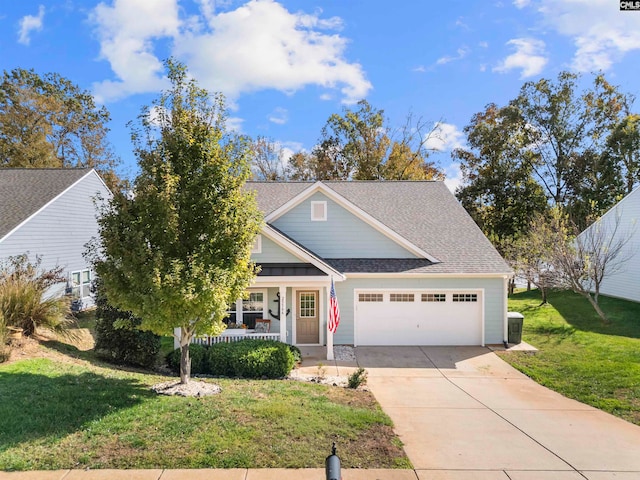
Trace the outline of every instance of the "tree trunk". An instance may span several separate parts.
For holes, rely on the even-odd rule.
[[[610,322],[608,318],[604,312],[600,307],[597,301],[591,295],[587,293],[588,294],[584,295],[589,301],[600,318],[604,324],[609,324]]]
[[[527,283],[526,291],[528,292],[531,291],[531,282],[528,278]]]
[[[542,287],[539,287],[542,297],[542,300],[540,306],[547,304],[547,289]]]
[[[180,371],[180,383],[185,384],[189,383],[190,379],[191,368],[191,364],[189,348],[191,336],[187,336],[183,330],[181,334],[181,348]]]

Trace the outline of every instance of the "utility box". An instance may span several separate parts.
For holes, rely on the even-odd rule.
[[[507,312],[508,322],[508,344],[520,344],[522,341],[522,332],[524,316],[518,312]]]

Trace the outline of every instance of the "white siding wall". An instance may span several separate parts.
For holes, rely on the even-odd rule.
[[[341,321],[338,329],[334,337],[334,344],[354,344],[354,289],[365,289],[369,288],[384,289],[410,288],[419,289],[436,288],[484,289],[485,344],[499,344],[503,342],[504,292],[504,281],[500,278],[483,279],[479,278],[446,278],[420,279],[400,278],[396,279],[382,278],[357,278],[334,284],[341,312]]]
[[[321,257],[326,258],[416,258],[413,254],[363,221],[358,218],[319,191],[276,220],[273,225]],[[327,221],[311,221],[311,201],[327,201]]]
[[[97,220],[93,199],[98,192],[107,200],[111,195],[94,171],[59,197],[15,231],[0,242],[0,259],[5,259],[10,256],[20,255],[28,252],[31,259],[35,261],[35,255],[42,256],[42,268],[49,269],[59,266],[63,267],[67,275],[71,272],[90,268],[83,257],[85,245],[92,237],[97,236]]]
[[[589,227],[589,229],[598,228],[609,229],[619,215],[620,221],[617,233],[617,238],[625,238],[628,234],[632,236],[631,241],[626,244],[624,257],[631,255],[630,259],[626,261],[621,271],[605,279],[601,287],[600,293],[606,295],[640,302],[640,187],[638,187],[604,215],[599,222]]]

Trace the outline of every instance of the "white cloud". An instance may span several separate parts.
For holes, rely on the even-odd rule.
[[[599,70],[607,70],[626,53],[640,49],[640,15],[636,12],[620,12],[617,4],[607,0],[574,0],[570,2],[558,0],[542,0],[541,5],[538,10],[542,16],[546,25],[562,35],[571,38],[576,48],[572,64],[574,69],[584,72]]]
[[[238,134],[240,134],[243,132],[242,127],[242,125],[244,121],[245,120],[239,117],[227,117],[226,120],[226,126],[228,130],[234,132]]]
[[[290,94],[308,85],[317,85],[330,89],[340,89],[344,103],[353,103],[365,97],[372,87],[358,63],[349,63],[344,57],[348,40],[335,33],[325,34],[322,30],[336,30],[342,25],[339,19],[321,19],[318,14],[291,13],[274,0],[253,0],[235,10],[218,14],[211,23],[211,29],[205,33],[187,32],[176,39],[174,52],[178,58],[185,59],[194,75],[209,89],[222,91],[233,99],[243,93],[267,89],[276,89]]]
[[[457,49],[457,54],[454,56],[444,56],[438,59],[436,62],[437,65],[441,65],[445,64],[465,58],[470,52],[470,48],[464,46]]]
[[[268,116],[268,120],[273,123],[280,125],[287,123],[288,119],[288,111],[281,107],[276,107]]]
[[[426,68],[422,65],[419,65],[415,67],[410,70],[414,72],[422,73],[426,72]]]
[[[521,9],[530,5],[530,0],[514,0],[513,3],[516,8]]]
[[[43,27],[43,23],[45,11],[44,5],[40,5],[38,11],[38,16],[28,15],[25,16],[20,20],[19,25],[20,25],[18,37],[18,42],[25,45],[29,45],[31,32],[36,31],[41,31]]]
[[[452,163],[444,169],[445,174],[445,178],[444,183],[452,193],[455,193],[456,189],[461,185],[462,181],[462,173],[459,164],[455,163]]]
[[[425,144],[425,147],[432,150],[441,151],[446,151],[462,147],[464,143],[464,133],[458,129],[456,125],[442,122],[437,122],[434,127],[434,134],[429,138]]]
[[[310,14],[299,12],[292,13],[274,0],[252,0],[234,10],[216,11],[216,0],[197,0],[200,10],[200,14],[184,19],[180,18],[179,0],[113,0],[112,7],[101,3],[93,12],[91,17],[96,26],[101,45],[101,56],[110,63],[117,80],[107,80],[93,86],[95,94],[103,100],[112,100],[136,93],[159,91],[162,87],[162,66],[154,51],[159,40],[169,40],[171,54],[188,65],[190,71],[206,89],[223,92],[232,103],[243,93],[269,89],[275,89],[290,94],[308,85],[314,85],[341,92],[343,103],[353,103],[365,97],[372,87],[360,64],[349,62],[345,57],[348,40],[337,33],[344,25],[339,17],[321,18],[321,11]]]
[[[91,19],[97,26],[97,33],[101,45],[100,56],[109,62],[118,80],[106,80],[93,85],[94,94],[100,103],[120,99],[133,94],[160,90],[167,85],[163,75],[164,69],[162,63],[154,54],[153,40],[165,37],[174,37],[178,35],[180,24],[177,0],[115,0],[111,7],[102,2],[92,11]]]
[[[501,73],[506,73],[516,69],[521,69],[521,74],[520,78],[527,78],[538,74],[542,71],[548,60],[545,54],[545,43],[540,40],[532,38],[518,38],[507,41],[507,45],[515,47],[515,53],[508,56],[495,67],[494,66],[493,71]]]

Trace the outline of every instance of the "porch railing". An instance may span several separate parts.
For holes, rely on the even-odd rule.
[[[219,336],[214,337],[208,336],[194,337],[191,343],[203,345],[211,345],[219,343],[224,343],[235,342],[247,339],[272,340],[278,341],[280,338],[280,333],[262,333],[248,332],[238,333],[227,330]]]

